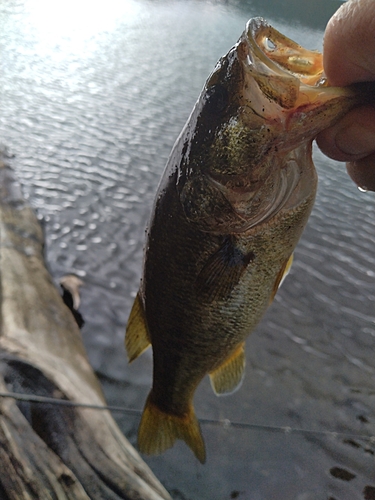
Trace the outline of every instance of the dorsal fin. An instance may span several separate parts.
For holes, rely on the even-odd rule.
[[[276,294],[278,290],[282,284],[286,276],[288,275],[293,262],[293,254],[291,254],[291,255],[285,262],[282,266],[277,276],[272,292],[270,300],[270,304],[273,301]]]
[[[131,362],[144,352],[149,346],[151,344],[144,310],[142,301],[138,293],[134,301],[129,317],[126,330],[125,340],[125,344],[128,356],[129,363]]]

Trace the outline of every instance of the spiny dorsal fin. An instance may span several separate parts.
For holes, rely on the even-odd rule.
[[[244,377],[246,360],[245,357],[245,347],[243,342],[237,348],[218,368],[209,374],[212,387],[216,395],[221,395],[228,394],[233,392],[239,388]]]
[[[288,275],[293,262],[293,254],[291,254],[291,255],[285,262],[281,268],[277,276],[272,292],[270,300],[270,304],[273,301],[276,294],[278,290],[282,284],[287,275]]]
[[[226,299],[233,289],[238,283],[243,273],[246,269],[250,262],[254,260],[255,256],[253,252],[246,254],[236,247],[235,242],[229,235],[225,239],[221,247],[207,261],[201,270],[197,278],[196,285],[198,292],[204,296],[209,301]]]
[[[129,317],[126,330],[125,341],[126,351],[127,351],[129,363],[131,362],[144,352],[149,346],[151,342],[150,341],[146,319],[142,302],[138,293],[132,307]]]
[[[151,401],[150,395],[147,400],[141,420],[138,432],[138,447],[141,452],[150,455],[159,454],[172,447],[175,441],[178,439],[184,440],[201,463],[204,463],[206,458],[205,447],[199,424],[194,412],[192,405],[188,413],[183,416],[179,416],[167,413],[161,410]]]

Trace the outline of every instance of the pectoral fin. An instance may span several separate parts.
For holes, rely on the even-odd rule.
[[[253,251],[246,254],[236,247],[235,243],[231,237],[227,237],[218,251],[211,256],[201,270],[197,278],[196,284],[198,292],[204,296],[209,301],[218,300],[227,298],[233,289],[238,283],[243,273],[249,264],[255,257]]]
[[[218,368],[209,374],[212,387],[216,395],[230,394],[240,387],[245,371],[245,362],[246,364],[244,342],[238,346],[238,347]]]
[[[276,294],[278,290],[282,284],[287,275],[288,275],[292,265],[293,261],[293,255],[292,253],[288,260],[285,261],[278,274],[274,285],[270,300],[270,304],[273,301]]]
[[[127,325],[125,339],[125,344],[128,356],[129,364],[147,349],[151,343],[150,341],[146,319],[142,302],[138,294],[137,294],[131,310]]]

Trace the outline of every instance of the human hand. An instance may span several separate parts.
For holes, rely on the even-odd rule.
[[[350,0],[339,8],[329,21],[324,37],[323,64],[330,85],[343,86],[362,81],[375,81],[375,0]],[[320,133],[317,138],[317,144],[326,155],[334,159],[347,162],[347,169],[350,176],[356,184],[364,189],[375,191],[375,107],[369,105],[355,108],[341,119],[338,123]]]

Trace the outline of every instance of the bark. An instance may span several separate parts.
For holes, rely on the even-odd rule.
[[[88,361],[79,330],[71,312],[65,305],[45,266],[43,254],[43,232],[35,215],[23,198],[20,187],[12,171],[6,164],[6,156],[0,157],[0,392],[7,393],[13,392],[65,399],[71,402],[101,405],[106,404],[100,385]],[[5,500],[36,499],[108,499],[151,500],[170,499],[169,495],[122,434],[108,411],[15,400],[9,397],[0,397],[0,498]]]

